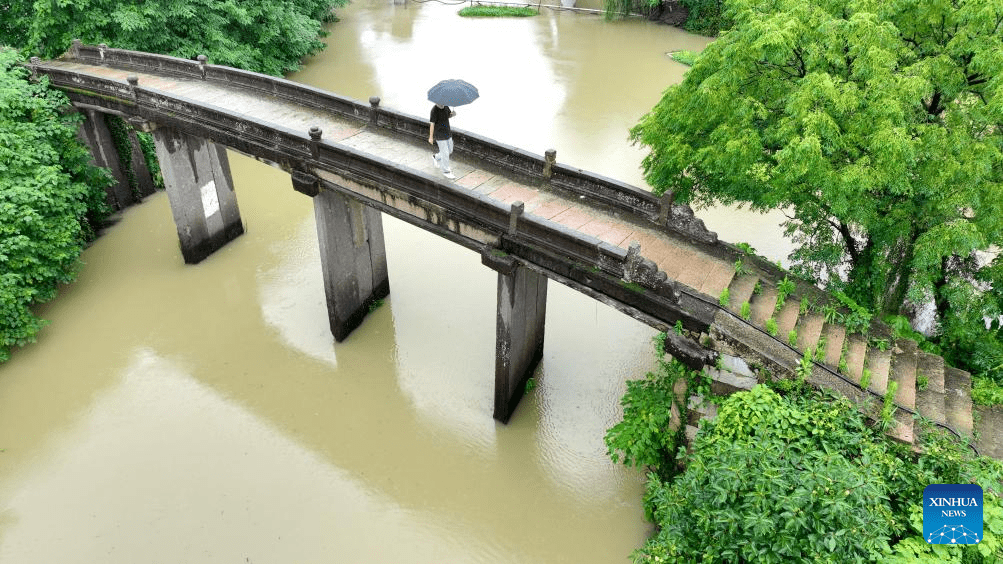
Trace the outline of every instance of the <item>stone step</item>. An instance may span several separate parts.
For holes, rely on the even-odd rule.
[[[807,313],[804,315],[800,316],[795,327],[798,335],[797,346],[802,352],[809,349],[814,349],[822,334],[824,323],[824,319],[821,315],[813,313]]]
[[[845,327],[841,325],[824,322],[823,333],[826,340],[826,346],[825,363],[831,367],[837,368],[842,352],[842,347],[845,339],[846,331]]]
[[[730,305],[729,309],[736,314],[740,314],[742,304],[746,302],[750,302],[750,313],[751,311],[751,300],[756,282],[759,280],[758,276],[747,274],[735,276],[729,286]]]
[[[965,371],[951,367],[945,367],[944,371],[945,381],[945,404],[947,424],[963,435],[970,437],[973,429],[971,387],[970,375]]]
[[[943,357],[922,351],[918,351],[917,366],[917,387],[922,376],[926,376],[927,389],[943,394],[945,391],[945,381],[944,370],[945,366]]]
[[[753,295],[750,301],[751,311],[751,322],[761,328],[765,326],[765,322],[773,316],[777,295],[777,288],[763,283],[761,293]]]
[[[888,350],[883,351],[876,347],[868,347],[867,350],[864,366],[871,373],[868,389],[883,396],[887,390],[887,384],[889,379],[891,352]]]
[[[917,346],[915,342],[909,339],[898,339],[891,352],[889,382],[895,382],[897,386],[893,400],[897,406],[915,411],[916,406],[916,391],[915,386],[917,359]],[[888,434],[898,440],[910,444],[914,443],[914,421],[912,413],[899,409],[894,412],[895,424],[889,429]]]
[[[944,383],[944,362],[942,357],[921,351],[919,351],[917,357],[917,377],[916,410],[922,416],[936,423],[946,424],[946,417]],[[924,377],[928,383],[921,389],[920,385]]]
[[[715,298],[719,298],[724,289],[729,287],[735,276],[734,265],[723,261],[716,264],[711,268],[699,289],[702,292]]]
[[[778,327],[778,338],[784,342],[788,342],[788,335],[791,330],[794,329],[798,319],[800,305],[798,301],[793,299],[788,298],[785,303],[775,315]]]
[[[846,374],[850,379],[859,384],[864,364],[867,346],[866,340],[858,334],[852,334],[846,339],[847,349],[845,356]]]
[[[918,350],[916,342],[910,339],[900,339],[896,341],[891,360],[891,369],[889,380],[897,382],[898,384],[894,400],[896,404],[915,411],[916,385],[917,357]]]

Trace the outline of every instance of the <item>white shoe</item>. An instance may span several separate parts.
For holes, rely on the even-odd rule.
[[[451,172],[444,172],[444,176],[449,179],[456,179],[456,176]]]

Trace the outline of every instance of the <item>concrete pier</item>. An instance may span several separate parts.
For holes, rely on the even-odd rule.
[[[81,109],[81,113],[86,117],[79,129],[79,138],[90,147],[92,158],[92,164],[108,169],[114,178],[114,183],[106,189],[107,195],[106,200],[109,206],[116,210],[123,209],[135,202],[131,189],[125,175],[110,131],[105,121],[105,114],[92,109]]]
[[[131,149],[131,167],[136,181],[138,197],[143,198],[153,194],[156,190],[152,176],[146,161],[138,135],[134,129],[130,127],[128,133]]]
[[[389,282],[382,224],[382,217],[380,212],[340,193],[330,190],[319,190],[313,198],[330,327],[336,341],[341,342],[363,321],[373,303],[389,295]]]
[[[185,262],[190,264],[199,262],[244,232],[237,204],[225,148],[202,138],[194,137],[172,128],[158,127],[153,132],[157,155],[178,233],[182,252]]]
[[[546,308],[547,280],[545,276],[520,265],[511,257],[491,250],[482,254],[482,263],[498,272],[498,289],[497,308],[494,419],[506,424],[524,394],[527,380],[531,377],[542,357]]]

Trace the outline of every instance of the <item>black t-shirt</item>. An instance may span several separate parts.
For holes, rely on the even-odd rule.
[[[449,120],[451,110],[447,105],[441,108],[437,106],[433,106],[430,115],[430,123],[434,124],[433,140],[442,140],[449,139],[451,135]]]

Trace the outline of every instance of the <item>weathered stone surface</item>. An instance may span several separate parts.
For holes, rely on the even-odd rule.
[[[363,321],[373,303],[389,295],[389,282],[381,215],[379,211],[331,190],[319,191],[313,200],[330,328],[336,342],[344,341]]]
[[[191,136],[172,128],[160,127],[153,132],[158,157],[173,215],[178,232],[182,254],[186,263],[197,263],[244,232],[230,174],[228,160],[225,149],[205,139]]]
[[[740,391],[750,390],[758,383],[756,377],[743,375],[706,366],[705,371],[712,379],[711,384],[711,389],[715,394],[724,395],[728,395]]]
[[[990,408],[980,406],[976,408],[979,416],[976,428],[978,432],[978,440],[976,445],[982,455],[1003,460],[1003,407],[998,406]]]
[[[518,266],[515,261],[486,252],[481,259],[488,266],[500,266],[498,277],[498,306],[496,320],[496,345],[494,418],[503,423],[507,423],[524,393],[526,382],[532,375],[542,357],[546,308],[547,278],[527,268]]]
[[[79,128],[79,135],[81,139],[91,150],[92,160],[93,165],[105,168],[111,172],[114,182],[106,190],[106,203],[115,210],[121,210],[135,202],[111,134],[105,121],[105,114],[96,111],[88,108],[82,112],[86,118]]]

